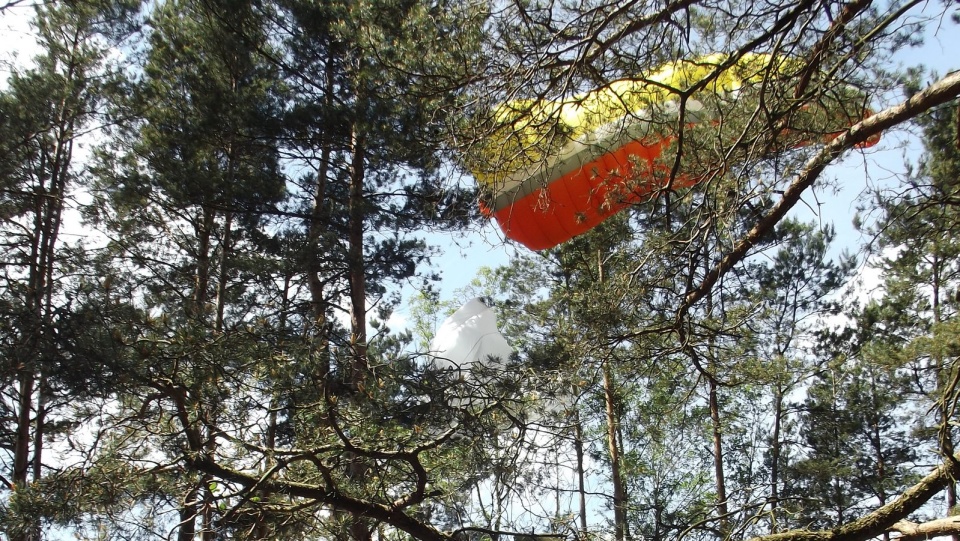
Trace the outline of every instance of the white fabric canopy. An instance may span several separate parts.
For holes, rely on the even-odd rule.
[[[474,298],[464,305],[442,323],[431,345],[430,352],[434,357],[434,366],[446,369],[460,369],[463,377],[476,362],[485,367],[502,367],[514,352],[498,329],[495,313],[478,298]]]

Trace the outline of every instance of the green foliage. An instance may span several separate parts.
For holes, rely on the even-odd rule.
[[[909,468],[917,459],[917,443],[908,432],[905,421],[904,376],[865,357],[856,362],[832,362],[812,381],[801,409],[799,428],[801,443],[798,460],[788,466],[788,482],[783,494],[788,501],[785,505],[797,523],[822,528],[835,527],[866,511],[865,503],[875,498],[884,504],[915,479]]]
[[[740,3],[492,3],[407,0],[312,1],[174,0],[143,5],[132,2],[68,2],[39,6],[35,27],[44,51],[32,69],[15,73],[0,94],[0,378],[0,445],[5,451],[0,528],[12,540],[27,541],[54,527],[91,538],[419,540],[605,538],[716,540],[801,529],[842,527],[902,493],[932,456],[953,454],[958,370],[958,165],[955,103],[918,120],[928,150],[895,193],[878,193],[874,260],[883,274],[882,294],[862,304],[839,297],[855,266],[852,256],[828,259],[834,231],[776,215],[798,166],[812,151],[796,138],[829,139],[852,119],[821,114],[837,102],[861,97],[884,50],[902,45],[909,27],[893,28],[897,15],[878,6],[832,2],[781,6]],[[708,105],[729,114],[716,124],[656,126],[675,135],[657,177],[693,166],[710,174],[696,188],[660,193],[555,250],[517,256],[506,267],[486,269],[458,297],[483,296],[494,308],[517,357],[457,374],[438,370],[426,353],[438,322],[464,299],[444,300],[434,287],[429,231],[463,232],[475,215],[475,194],[454,180],[459,152],[477,141],[476,121],[489,104],[507,99],[569,96],[680,58],[740,48],[802,60],[788,73],[765,79],[762,93]],[[79,214],[98,236],[83,243],[66,234]],[[414,324],[397,330],[391,317],[405,301]],[[830,329],[827,316],[847,318],[844,328]],[[401,298],[406,284],[421,292],[414,301]]]

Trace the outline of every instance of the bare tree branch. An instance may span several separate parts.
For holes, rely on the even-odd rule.
[[[954,455],[892,502],[854,521],[832,530],[815,531],[803,530],[796,530],[752,538],[750,541],[864,541],[890,531],[903,531],[906,526],[905,518],[918,509],[946,487],[956,476],[960,475],[960,455]],[[960,531],[959,522],[953,521],[954,531]]]
[[[754,226],[729,253],[718,262],[695,288],[689,291],[676,313],[676,321],[681,321],[690,308],[709,293],[718,280],[749,255],[750,251],[762,237],[775,227],[800,200],[803,192],[815,182],[824,169],[844,152],[880,133],[960,95],[960,72],[953,72],[899,105],[887,109],[852,126],[849,130],[827,144],[807,162],[785,191],[779,202],[765,215]]]
[[[225,467],[208,457],[196,455],[188,460],[191,468],[211,474],[227,481],[238,483],[246,488],[256,487],[270,492],[286,494],[315,501],[317,505],[329,506],[338,510],[383,522],[409,534],[422,541],[449,541],[452,536],[408,515],[400,509],[386,505],[359,499],[335,490],[329,490],[315,485],[277,480],[267,480]]]
[[[960,517],[956,516],[952,516],[933,520],[918,524],[907,520],[900,520],[891,527],[891,531],[901,533],[901,535],[893,538],[896,541],[919,541],[928,539],[932,537],[960,534]]]

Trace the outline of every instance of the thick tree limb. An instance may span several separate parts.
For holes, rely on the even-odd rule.
[[[797,530],[757,537],[749,541],[865,541],[891,531],[903,531],[907,524],[906,517],[926,503],[935,495],[943,490],[955,478],[960,474],[960,455],[954,455],[895,500],[856,520],[832,530],[815,531]],[[954,532],[960,531],[960,526],[955,517],[940,520],[954,520]],[[925,524],[939,523],[941,521],[933,521]],[[910,538],[902,538],[906,541]]]
[[[892,526],[891,531],[901,533],[901,535],[894,538],[895,541],[919,541],[929,539],[933,537],[960,534],[960,516],[953,516],[933,520],[918,524],[910,521],[904,520],[899,521]]]
[[[920,538],[960,532],[960,517],[949,517],[917,525],[904,519],[918,509],[944,488],[954,478],[960,475],[960,455],[956,455],[929,474],[894,501],[855,521],[833,530],[816,531],[798,530],[757,537],[749,541],[865,541],[887,532],[899,532],[903,534],[897,541],[916,541]],[[336,491],[313,485],[277,480],[266,480],[225,467],[204,456],[193,456],[189,460],[191,468],[249,487],[254,486],[274,492],[314,500],[318,504],[332,507],[387,523],[424,541],[449,541],[454,538],[450,533],[441,531],[404,513],[401,509],[355,498]]]
[[[814,183],[825,168],[844,152],[889,128],[909,120],[930,109],[960,96],[960,72],[955,72],[938,81],[901,104],[882,111],[852,126],[849,130],[827,144],[807,162],[785,191],[779,202],[765,215],[754,226],[727,255],[720,260],[706,275],[698,286],[688,292],[676,315],[679,322],[690,308],[708,294],[721,277],[749,255],[755,244],[777,225],[799,201],[804,191]]]
[[[262,490],[313,500],[319,505],[330,507],[361,517],[370,518],[390,525],[422,541],[450,541],[452,536],[410,516],[401,509],[356,498],[335,490],[328,490],[320,486],[289,481],[262,479],[258,477],[225,467],[208,457],[195,455],[188,458],[189,466],[195,470],[207,473],[227,481],[237,483],[248,489],[255,486]]]

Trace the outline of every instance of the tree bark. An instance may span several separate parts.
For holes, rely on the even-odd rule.
[[[697,286],[690,289],[677,311],[676,320],[680,321],[693,305],[705,297],[721,277],[749,255],[751,249],[770,231],[776,226],[801,199],[802,194],[817,180],[824,169],[844,152],[889,128],[907,121],[932,108],[945,103],[960,95],[960,70],[947,76],[914,95],[899,105],[884,110],[854,125],[847,131],[828,143],[808,161],[793,179],[776,205],[758,220],[752,229],[718,263],[714,265]]]
[[[725,483],[725,476],[723,460],[722,429],[718,396],[717,390],[718,386],[716,379],[708,375],[709,406],[712,424],[713,451],[717,507],[717,512],[719,516],[719,528],[723,539],[729,534],[728,506]]]
[[[197,506],[196,498],[197,496],[197,491],[195,487],[185,496],[184,500],[179,509],[179,516],[180,520],[177,533],[177,541],[194,541],[195,533],[196,530],[195,525]]]
[[[616,397],[612,372],[608,360],[603,361],[603,378],[606,413],[608,448],[611,464],[611,475],[613,487],[614,525],[614,540],[619,541],[624,541],[626,534],[626,497],[621,468],[620,451],[616,436],[618,423]]]
[[[865,541],[879,536],[889,531],[899,531],[897,524],[919,509],[936,495],[944,490],[949,483],[960,474],[960,456],[955,455],[944,461],[941,465],[903,493],[893,501],[860,518],[832,530],[813,531],[809,530],[795,530],[752,538],[748,541]]]
[[[574,438],[574,446],[577,464],[578,493],[579,507],[580,540],[587,540],[588,531],[586,493],[585,471],[584,464],[584,452],[583,429],[580,419],[578,409],[575,413],[574,427],[575,431]]]
[[[780,435],[783,419],[783,391],[779,385],[774,393],[774,424],[771,437],[770,468],[770,533],[776,533],[778,528],[777,517],[779,498],[779,464],[781,453],[781,446]]]
[[[937,381],[937,394],[936,399],[939,418],[938,445],[940,454],[948,459],[954,455],[954,447],[951,424],[951,413],[952,407],[946,394],[950,370],[944,366],[943,357],[938,347],[933,356]],[[932,310],[934,329],[938,328],[942,321],[941,292],[941,267],[944,263],[939,256],[936,245],[933,249],[932,274]],[[951,481],[946,488],[946,506],[948,515],[953,514],[957,504],[957,489],[955,481]],[[960,541],[960,534],[954,533],[951,541]]]
[[[613,488],[614,527],[614,541],[625,541],[627,534],[626,505],[626,493],[621,469],[620,448],[618,437],[619,429],[618,404],[612,371],[609,365],[609,357],[601,360],[602,368],[607,430],[608,449],[611,465],[611,477]],[[598,282],[604,283],[604,270],[602,253],[597,251],[597,260]]]
[[[952,516],[933,520],[918,524],[907,520],[900,520],[891,527],[892,531],[900,533],[902,535],[892,538],[895,541],[923,541],[931,539],[935,537],[948,535],[953,536],[960,534],[960,517]]]
[[[57,255],[57,245],[61,224],[73,146],[73,131],[77,122],[74,111],[70,109],[72,96],[65,93],[55,105],[56,117],[51,130],[55,144],[50,152],[40,149],[40,162],[32,179],[33,204],[32,213],[33,230],[29,235],[30,253],[27,265],[27,290],[24,300],[29,322],[21,332],[17,368],[19,382],[17,401],[17,424],[15,432],[12,482],[14,486],[24,486],[29,482],[31,473],[35,482],[42,476],[42,456],[46,408],[42,395],[45,385],[45,372],[42,361],[57,354],[51,342],[53,309],[53,287]],[[9,534],[11,541],[26,541],[39,540],[41,533],[41,526],[38,521],[26,530]],[[76,69],[72,56],[63,76],[68,81],[74,81]],[[73,52],[79,47],[79,35],[75,33],[71,45]]]
[[[365,267],[363,257],[363,240],[365,215],[364,184],[365,139],[359,127],[355,126],[351,139],[352,155],[349,208],[350,219],[348,237],[348,278],[350,287],[351,307],[351,345],[353,349],[354,361],[352,380],[357,384],[367,370],[366,298]]]
[[[319,162],[317,168],[316,184],[313,195],[313,203],[308,227],[307,240],[306,269],[312,319],[308,333],[314,342],[313,348],[320,360],[319,371],[316,375],[317,379],[326,384],[330,371],[329,341],[327,335],[327,302],[325,296],[325,286],[320,274],[324,271],[320,256],[321,250],[320,241],[328,233],[327,196],[326,190],[329,173],[329,162],[332,154],[331,143],[325,135],[321,134]],[[324,85],[325,91],[323,99],[325,107],[332,108],[334,92],[334,67],[332,59],[328,58],[325,68]]]

